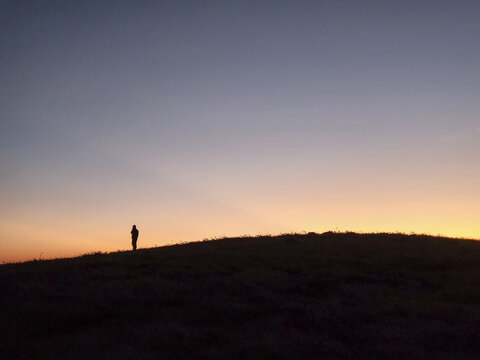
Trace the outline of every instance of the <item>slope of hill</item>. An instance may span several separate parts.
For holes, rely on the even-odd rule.
[[[0,359],[252,359],[480,359],[480,242],[402,234],[311,233],[303,235],[284,235],[272,237],[233,238],[128,252],[89,255],[78,258],[0,265]]]

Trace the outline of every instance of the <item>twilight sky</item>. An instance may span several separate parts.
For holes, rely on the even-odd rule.
[[[0,261],[46,258],[129,248],[131,224],[140,228],[139,248],[230,235],[331,230],[413,232],[480,238],[480,1],[339,1],[23,1],[1,1],[0,14]]]

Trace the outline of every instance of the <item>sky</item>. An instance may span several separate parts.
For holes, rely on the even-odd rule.
[[[139,227],[139,248],[228,236],[270,234],[310,231],[410,232],[480,239],[480,2],[463,0],[411,1],[281,1],[167,1],[42,1],[4,0],[0,4],[0,262],[72,256],[90,252],[129,250],[132,223]]]

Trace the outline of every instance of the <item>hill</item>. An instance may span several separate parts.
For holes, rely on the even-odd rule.
[[[291,235],[231,238],[127,252],[88,255],[75,258],[0,265],[0,359],[343,359],[480,359],[480,242],[417,235],[334,233],[321,234]]]

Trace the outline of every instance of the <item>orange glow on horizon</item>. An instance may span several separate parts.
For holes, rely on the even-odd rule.
[[[76,198],[69,198],[67,203],[61,198],[45,207],[42,202],[31,202],[28,207],[10,206],[0,221],[0,262],[25,261],[41,257],[45,259],[74,256],[97,251],[107,252],[130,249],[130,231],[132,224],[136,224],[140,232],[138,247],[143,248],[228,236],[287,233],[309,231],[317,232],[334,231],[422,233],[463,238],[480,239],[480,224],[476,215],[480,213],[480,194],[476,193],[474,184],[466,176],[459,180],[446,176],[434,187],[424,178],[413,179],[399,176],[407,172],[398,170],[390,175],[385,168],[383,175],[367,171],[357,178],[352,175],[363,173],[347,169],[327,177],[312,172],[284,173],[236,174],[232,181],[215,174],[196,182],[194,187],[186,187],[185,193],[167,198],[154,190],[128,193],[119,200],[114,194],[125,192],[122,188],[110,187],[110,192],[97,195],[95,208],[81,194]]]
[[[257,205],[255,212],[247,213],[238,210],[235,214],[222,213],[221,209],[213,210],[211,214],[185,214],[185,219],[176,219],[172,216],[163,219],[150,216],[146,213],[137,217],[145,220],[135,222],[140,231],[138,248],[147,248],[182,242],[197,241],[206,238],[267,234],[335,231],[376,232],[396,232],[426,234],[460,238],[480,239],[480,226],[476,223],[473,215],[477,210],[476,205],[462,208],[462,214],[454,214],[459,211],[444,212],[438,204],[424,206],[407,201],[398,201],[394,208],[388,203],[380,204],[351,203],[326,204],[324,208],[310,204],[289,203],[283,199],[268,205]],[[118,218],[100,223],[91,222],[85,226],[65,220],[58,219],[54,226],[45,226],[47,220],[41,221],[33,226],[31,221],[23,223],[11,223],[4,221],[0,223],[3,241],[0,248],[1,262],[24,261],[41,258],[46,259],[77,256],[86,253],[99,251],[108,252],[130,249],[130,233],[131,225],[126,219]]]

